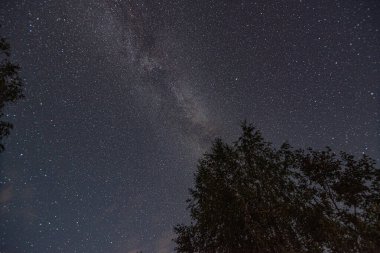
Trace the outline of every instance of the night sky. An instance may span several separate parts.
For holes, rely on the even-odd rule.
[[[190,221],[186,209],[187,189],[192,186],[197,161],[217,136],[231,142],[239,136],[241,123],[244,119],[255,124],[275,146],[287,140],[296,148],[331,146],[336,151],[344,150],[359,156],[364,152],[380,162],[380,2],[352,0],[330,1],[305,0],[293,1],[245,1],[81,0],[0,0],[0,36],[7,37],[12,47],[12,61],[21,65],[25,99],[7,107],[6,114],[15,127],[5,144],[6,150],[0,156],[0,253],[80,252],[87,253],[172,252],[173,225]]]

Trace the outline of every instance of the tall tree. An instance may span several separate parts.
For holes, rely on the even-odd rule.
[[[4,121],[4,108],[8,102],[14,102],[19,99],[23,98],[22,87],[22,81],[19,75],[19,65],[13,64],[10,60],[10,46],[8,42],[4,38],[0,38],[0,152],[4,151],[4,146],[2,142],[3,138],[9,135],[11,130],[13,126],[10,122]]]
[[[187,225],[180,224],[175,227],[177,252],[333,252],[379,252],[380,244],[380,170],[376,168],[374,160],[365,155],[359,159],[355,159],[352,155],[342,152],[338,155],[328,148],[322,151],[306,150],[295,150],[286,142],[278,149],[273,148],[271,144],[264,140],[261,133],[253,127],[244,123],[242,127],[243,133],[236,143],[229,145],[219,139],[214,142],[210,152],[205,154],[199,162],[195,177],[195,186],[190,191],[190,197],[188,201],[191,219],[191,223]]]

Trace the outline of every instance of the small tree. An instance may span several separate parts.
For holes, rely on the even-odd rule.
[[[22,86],[22,81],[19,75],[19,66],[14,64],[10,62],[10,46],[8,42],[4,38],[0,38],[0,152],[4,151],[4,147],[2,141],[4,137],[9,135],[10,131],[14,126],[9,122],[3,121],[4,115],[3,111],[6,104],[10,102],[14,102],[19,99],[23,97],[21,86]]]
[[[379,252],[380,246],[380,176],[379,169],[375,168],[375,162],[366,155],[357,160],[352,156],[343,152],[338,155],[328,148],[322,151],[306,150],[295,150],[286,143],[277,150],[264,140],[260,132],[253,127],[244,123],[242,127],[243,135],[232,145],[225,144],[219,139],[214,142],[211,149],[199,162],[195,178],[195,187],[190,190],[189,208],[192,221],[189,225],[179,225],[175,226],[177,252]]]

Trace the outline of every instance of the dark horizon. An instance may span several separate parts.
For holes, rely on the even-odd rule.
[[[12,62],[20,64],[26,98],[6,107],[6,119],[14,124],[11,134],[5,141],[5,151],[0,154],[0,252],[92,252],[172,252],[175,224],[189,221],[185,202],[188,197],[188,187],[192,188],[197,161],[217,136],[228,142],[236,139],[240,131],[239,125],[244,120],[252,122],[275,147],[286,141],[296,148],[312,147],[318,149],[329,146],[335,151],[345,151],[358,156],[366,154],[380,162],[379,69],[380,53],[380,4],[376,1],[232,1],[146,1],[89,0],[41,1],[5,0],[0,7],[0,37],[6,37],[11,46]]]

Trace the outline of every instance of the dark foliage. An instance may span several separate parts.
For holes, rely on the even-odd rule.
[[[3,121],[4,115],[4,108],[6,104],[10,102],[14,102],[19,99],[23,97],[22,90],[22,81],[19,75],[19,66],[14,64],[10,62],[10,46],[4,38],[0,38],[0,152],[4,151],[4,147],[2,143],[3,138],[9,135],[10,131],[14,126],[9,122]]]
[[[177,252],[380,252],[380,170],[376,168],[374,160],[365,155],[357,160],[352,155],[342,152],[338,155],[328,148],[322,151],[306,150],[295,150],[286,143],[277,150],[264,140],[260,132],[250,125],[242,124],[243,134],[233,145],[224,144],[221,140],[216,140],[211,149],[199,162],[195,178],[195,187],[190,190],[189,208],[192,220],[191,225],[179,225],[175,226]]]

